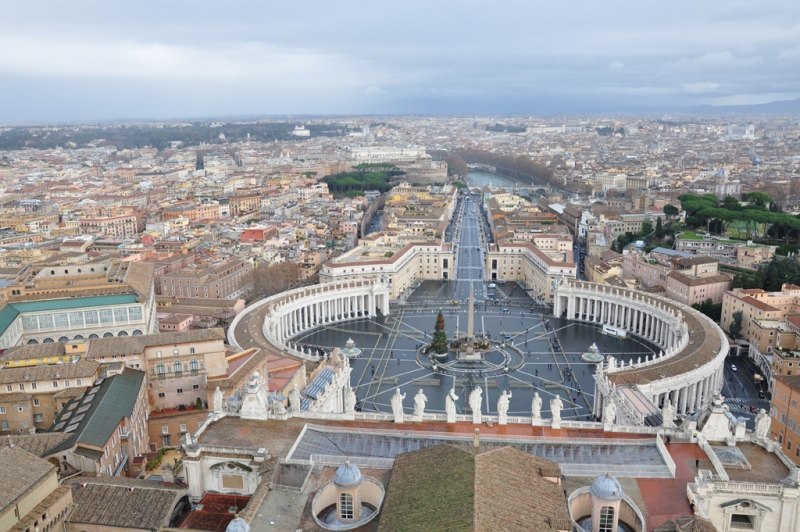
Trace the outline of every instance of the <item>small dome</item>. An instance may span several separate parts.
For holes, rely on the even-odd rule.
[[[592,497],[607,502],[615,502],[621,500],[623,497],[624,493],[621,486],[615,477],[608,474],[604,476],[598,477],[591,487],[590,490]]]
[[[250,532],[250,528],[248,523],[237,515],[228,525],[225,532]]]
[[[336,485],[343,487],[348,487],[358,485],[363,481],[363,476],[357,466],[347,461],[343,465],[338,468],[335,474],[333,481]]]

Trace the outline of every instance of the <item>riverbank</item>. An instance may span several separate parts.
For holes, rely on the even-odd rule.
[[[466,180],[469,186],[498,186],[502,187],[507,186],[515,186],[523,184],[511,178],[482,171],[470,170],[466,178]]]

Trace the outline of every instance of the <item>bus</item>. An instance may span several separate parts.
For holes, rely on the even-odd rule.
[[[603,325],[602,333],[613,337],[623,339],[627,338],[627,332],[625,329],[621,329],[613,327],[607,325]]]

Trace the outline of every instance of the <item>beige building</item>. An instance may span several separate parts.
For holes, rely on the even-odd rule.
[[[47,355],[59,351],[63,352],[65,344],[45,344],[49,354],[40,349],[36,351],[42,355],[37,364],[15,367],[9,364],[20,363],[33,353],[34,349],[26,349],[33,346],[23,346],[16,351],[12,351],[4,356],[5,367],[0,370],[0,435],[15,434],[32,432],[37,429],[43,430],[52,425],[56,417],[66,403],[89,387],[93,385],[100,375],[100,363],[84,359],[75,359],[67,363],[57,362],[49,363]]]
[[[521,244],[498,243],[500,244],[490,244],[486,258],[486,279],[504,281],[514,281],[520,284],[533,298],[548,300],[552,300],[557,285],[562,279],[575,278],[577,266],[572,262],[554,260],[551,256],[529,243]],[[571,258],[571,252],[565,255]]]
[[[238,258],[230,260],[218,265],[209,267],[192,267],[176,272],[165,273],[161,278],[161,294],[165,296],[184,298],[204,298],[237,299],[249,295],[253,288],[252,272],[253,268],[252,261]]]
[[[358,246],[347,253],[324,264],[319,274],[321,283],[348,280],[382,280],[390,285],[392,298],[399,297],[406,289],[413,287],[416,281],[424,279],[453,279],[454,271],[454,253],[450,244],[439,242],[403,243],[393,236],[382,234],[361,238]]]
[[[62,530],[64,519],[73,503],[72,492],[68,487],[59,486],[58,477],[58,468],[51,463],[17,446],[0,447],[0,530],[12,532],[46,532]]]
[[[742,311],[743,315],[741,336],[749,339],[751,324],[754,319],[762,320],[781,320],[787,316],[800,314],[800,287],[784,284],[780,292],[769,292],[759,289],[734,289],[724,293],[722,305],[721,327],[727,332],[735,312]]]

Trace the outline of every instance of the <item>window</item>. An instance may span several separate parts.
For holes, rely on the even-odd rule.
[[[64,381],[64,386],[67,387],[69,387],[70,383],[69,379]]]
[[[181,388],[177,389],[176,391],[178,394],[182,394],[183,393],[183,389]]]
[[[33,382],[35,383],[31,383],[31,388],[35,390],[36,388],[37,390],[37,383]]]
[[[174,356],[178,356],[179,355],[179,351],[177,348],[173,350],[173,354]]]
[[[10,384],[6,386],[7,390],[7,392],[12,392],[13,390],[12,384],[11,386]]]
[[[156,354],[157,358],[161,358],[162,357],[162,353],[161,351],[157,351]]]
[[[186,430],[186,425],[184,424],[180,424],[180,431],[185,432]]]
[[[795,420],[792,418],[789,419],[788,427],[790,430],[794,430],[795,426]]]
[[[180,373],[182,371],[182,367],[180,361],[175,361],[173,365],[173,368],[176,373]]]
[[[196,348],[192,347],[190,349],[190,354],[195,354],[195,349]]]
[[[4,420],[0,421],[0,427],[5,431],[9,430],[9,426],[8,421]]]
[[[36,423],[40,423],[43,421],[43,417],[42,414],[35,414],[34,416],[34,420]]]
[[[36,406],[40,406],[40,400],[38,398],[34,398],[33,401],[33,405]]]
[[[76,386],[81,386],[81,379],[77,379],[76,382]]]
[[[198,384],[194,384],[193,386],[193,390],[195,390],[199,389],[199,385]]]
[[[165,398],[165,394],[164,392],[160,392],[159,394],[158,392],[158,397],[161,398]]]
[[[599,524],[599,532],[613,532],[614,528],[614,508],[610,506],[603,506],[600,511]]]
[[[797,402],[796,400],[792,400],[791,405],[793,408],[797,407]]]
[[[169,432],[169,427],[167,426],[162,426],[162,434],[168,434]]]
[[[20,392],[25,390],[25,387],[23,383],[18,384]]]
[[[58,388],[58,381],[52,381],[53,386],[54,388]]]
[[[0,414],[4,414],[6,413],[6,409],[5,406],[0,406]]]
[[[340,496],[340,514],[339,516],[340,520],[352,520],[354,517],[354,513],[353,496],[349,493],[342,493]]]
[[[198,369],[197,361],[194,359],[193,358],[190,362],[189,366],[191,371],[197,371]]]

